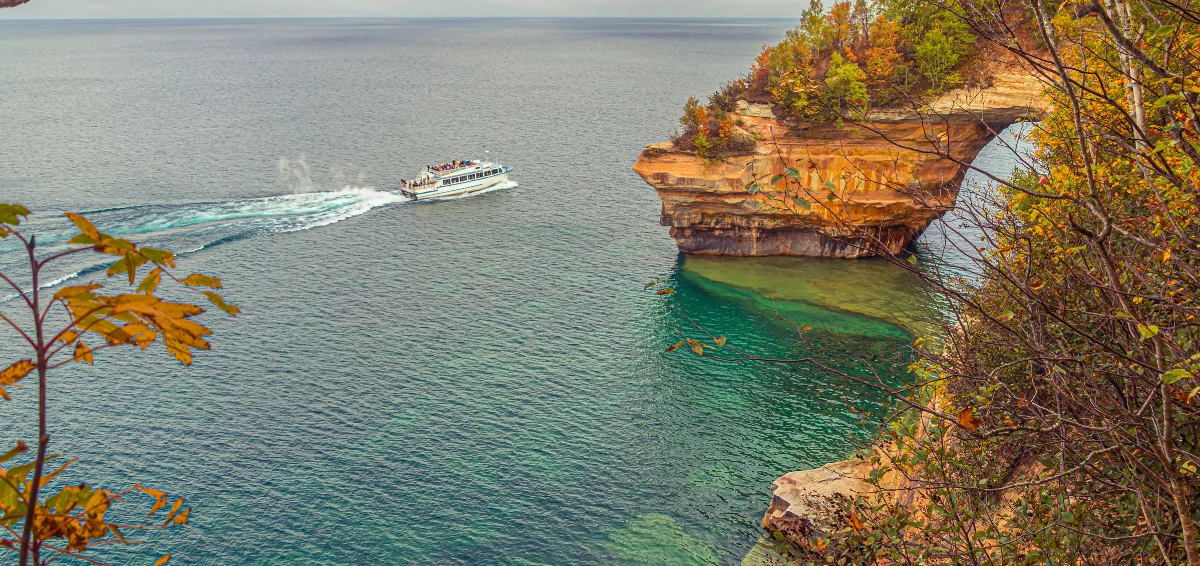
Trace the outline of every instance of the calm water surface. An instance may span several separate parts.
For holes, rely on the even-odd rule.
[[[195,510],[191,527],[153,535],[146,547],[111,550],[99,556],[117,563],[148,563],[169,550],[180,564],[737,564],[756,540],[770,482],[783,473],[843,458],[865,431],[839,400],[848,395],[869,407],[878,397],[817,371],[665,353],[688,329],[668,305],[677,304],[736,345],[767,355],[790,355],[794,329],[774,317],[777,309],[814,330],[811,345],[830,363],[855,371],[850,358],[878,356],[881,365],[898,364],[909,335],[879,305],[920,303],[916,283],[862,262],[863,270],[802,259],[753,276],[722,263],[683,259],[657,220],[659,200],[629,169],[644,144],[669,135],[684,100],[742,74],[762,45],[780,39],[787,21],[535,20],[473,21],[308,20],[66,23],[0,22],[0,202],[22,202],[38,213],[33,225],[52,249],[67,231],[54,213],[85,210],[102,229],[183,253],[184,267],[219,274],[244,315],[235,320],[212,318],[214,348],[185,369],[161,353],[112,353],[55,375],[51,388],[53,447],[80,459],[73,475],[117,487],[139,481],[188,497]],[[485,153],[515,167],[517,187],[459,200],[409,205],[389,191],[425,164]],[[33,440],[32,390],[22,389],[2,409],[9,427],[0,441]],[[104,277],[86,260],[53,273],[77,282]],[[672,304],[641,289],[658,275],[680,290]],[[8,242],[0,247],[0,269],[19,270],[19,253]],[[845,296],[822,282],[824,270],[857,289]],[[2,360],[17,359],[19,342],[3,333]]]

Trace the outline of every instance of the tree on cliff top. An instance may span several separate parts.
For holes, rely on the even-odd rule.
[[[1200,118],[1200,11],[1172,0],[1074,0],[1064,3],[965,0],[960,3],[915,0],[905,8],[915,21],[958,21],[990,48],[1006,52],[1045,87],[1054,109],[1028,135],[1038,148],[1033,157],[1010,147],[1023,170],[1010,179],[988,175],[1000,188],[980,195],[982,206],[965,208],[956,219],[985,237],[964,253],[976,257],[970,279],[921,274],[953,306],[943,336],[918,339],[911,373],[896,376],[844,375],[895,395],[901,409],[884,420],[873,477],[878,492],[843,503],[842,523],[799,543],[810,561],[846,564],[1200,564],[1200,263]],[[929,76],[951,66],[942,39],[902,31],[900,35],[930,56],[921,72]],[[931,135],[929,142],[907,148],[952,160],[954,140]],[[705,338],[686,341],[693,351],[728,346]],[[823,206],[794,188],[802,208]],[[959,227],[946,223],[944,230],[974,244]],[[872,236],[845,223],[855,238],[869,242]],[[893,186],[919,202],[932,196]],[[887,258],[911,270],[904,257]],[[900,477],[899,488],[882,480]],[[814,366],[810,357],[791,362]],[[869,120],[855,125],[872,131]]]
[[[974,62],[976,38],[970,27],[945,12],[911,0],[889,0],[870,6],[863,0],[837,2],[827,12],[818,0],[812,0],[796,28],[788,31],[785,38],[774,46],[765,46],[747,76],[723,87],[713,98],[772,103],[798,120],[815,123],[840,122],[849,111],[861,111],[871,106],[886,106],[926,99],[968,82],[976,75],[959,72]],[[685,123],[684,134],[676,138],[678,148],[709,153],[700,157],[715,158],[752,152],[754,147],[704,135],[700,147],[693,142],[696,130]]]
[[[165,300],[156,293],[164,280],[203,296],[208,302],[233,317],[240,311],[215,292],[223,287],[219,278],[201,274],[175,275],[176,257],[171,252],[145,247],[101,232],[84,217],[71,213],[65,214],[80,231],[68,242],[40,258],[37,237],[24,234],[19,226],[31,212],[20,205],[0,204],[0,238],[18,240],[29,261],[29,285],[18,285],[12,273],[0,273],[0,280],[17,293],[14,299],[21,313],[0,313],[0,318],[29,348],[29,358],[16,361],[0,372],[0,399],[12,401],[6,388],[19,387],[33,378],[37,394],[38,438],[33,456],[27,460],[28,445],[20,441],[0,459],[0,545],[17,555],[20,564],[49,564],[66,556],[95,564],[101,563],[84,555],[91,547],[139,542],[125,538],[131,533],[188,524],[191,509],[185,507],[185,500],[139,484],[119,492],[85,484],[63,484],[64,474],[74,459],[59,463],[63,456],[48,454],[51,438],[47,417],[50,408],[47,387],[50,371],[74,363],[93,364],[98,351],[134,347],[144,350],[161,343],[172,357],[185,365],[191,365],[193,349],[208,350],[210,330],[193,320],[205,310],[193,304]],[[106,273],[137,285],[135,293],[106,294],[101,283],[63,287],[49,296],[43,283],[46,267],[67,257],[90,253],[117,258]],[[143,519],[127,522],[109,518],[109,512],[135,493],[154,499]],[[166,554],[155,565],[165,564],[171,557]],[[139,281],[138,272],[144,268],[150,269]],[[53,462],[56,467],[50,472],[46,466]]]

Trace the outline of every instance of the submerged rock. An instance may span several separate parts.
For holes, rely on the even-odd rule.
[[[1031,77],[999,73],[989,89],[951,91],[918,113],[904,110],[871,111],[867,125],[813,125],[790,121],[767,105],[739,102],[736,114],[747,130],[758,136],[757,152],[712,163],[690,152],[678,150],[669,142],[650,144],[632,169],[657,190],[663,204],[661,219],[684,254],[747,256],[782,255],[851,258],[900,252],[926,229],[933,220],[953,208],[966,166],[1002,129],[1018,121],[1038,118],[1045,111],[1039,83]],[[769,180],[794,166],[805,203],[795,203],[796,187],[771,186]],[[758,181],[762,187],[754,193],[746,187]]]
[[[607,548],[620,563],[633,566],[670,564],[688,566],[716,566],[719,562],[715,551],[686,533],[676,520],[666,515],[658,514],[649,514],[630,521],[625,528],[611,535]]]

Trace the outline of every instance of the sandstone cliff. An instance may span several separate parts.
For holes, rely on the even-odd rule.
[[[851,124],[814,126],[787,121],[769,106],[739,102],[737,114],[746,129],[759,137],[756,154],[708,163],[692,153],[677,150],[668,142],[649,145],[639,158],[633,170],[656,189],[663,203],[662,218],[683,253],[741,256],[787,255],[850,258],[900,251],[921,234],[936,217],[953,208],[966,167],[980,151],[1002,129],[1018,121],[1038,118],[1045,110],[1038,82],[1031,77],[1011,73],[997,74],[991,88],[952,91],[925,108],[923,113],[896,110],[872,111],[866,126]],[[768,181],[791,167],[798,169],[801,191]],[[746,186],[759,180],[762,188],[753,194]]]

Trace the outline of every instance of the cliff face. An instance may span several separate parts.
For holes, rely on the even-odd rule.
[[[759,139],[756,153],[709,164],[692,153],[676,150],[669,142],[648,145],[633,170],[656,189],[663,203],[662,218],[683,253],[741,256],[787,255],[850,258],[900,251],[922,233],[934,218],[953,208],[966,168],[954,160],[969,163],[1001,129],[1020,120],[1037,119],[1044,111],[1039,84],[1031,77],[1000,73],[990,89],[950,92],[929,106],[924,115],[894,110],[872,112],[869,128],[851,124],[806,127],[777,117],[770,106],[739,103],[737,115]],[[798,169],[801,192],[781,182],[773,186],[768,181],[792,167]],[[758,180],[762,188],[752,195],[746,186]],[[932,153],[939,150],[952,158]]]

